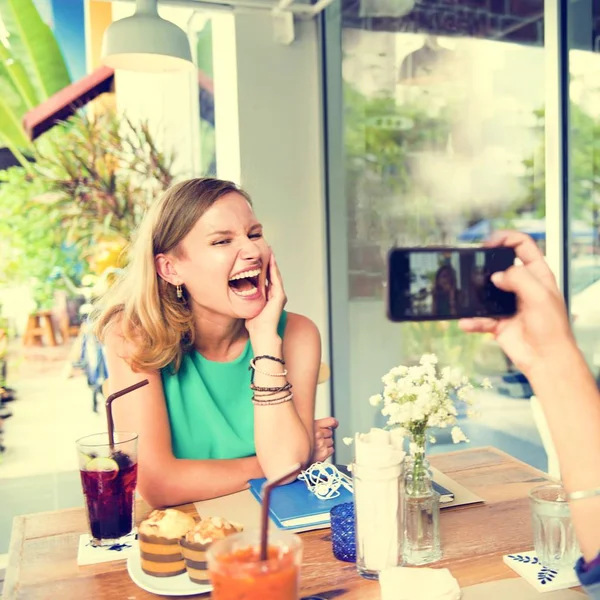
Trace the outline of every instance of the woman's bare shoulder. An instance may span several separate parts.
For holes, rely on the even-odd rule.
[[[320,344],[320,333],[316,324],[309,318],[303,315],[297,313],[289,312],[287,315],[287,319],[284,337],[284,342],[303,340]]]

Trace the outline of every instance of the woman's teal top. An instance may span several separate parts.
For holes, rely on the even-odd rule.
[[[251,375],[249,364],[254,354],[249,340],[239,357],[229,362],[218,362],[210,361],[194,350],[184,355],[179,371],[175,373],[168,367],[163,368],[161,373],[170,424],[173,452],[176,458],[195,459],[231,459],[256,455],[254,439],[254,406],[251,401],[252,393],[250,389]],[[283,311],[278,327],[278,333],[283,340],[287,316]]]

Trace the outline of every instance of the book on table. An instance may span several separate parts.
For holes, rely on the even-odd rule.
[[[270,501],[270,519],[281,529],[295,529],[308,526],[330,524],[330,512],[333,507],[339,504],[353,501],[353,494],[341,485],[338,497],[325,500],[321,500],[308,489],[304,481],[298,479],[292,483],[272,489]],[[250,480],[250,491],[260,503],[262,486],[266,480],[263,478]]]
[[[281,529],[294,529],[317,525],[326,525],[330,523],[330,510],[339,504],[353,501],[353,494],[343,486],[338,487],[339,495],[331,499],[321,500],[312,492],[308,489],[305,482],[301,480],[297,480],[289,484],[277,487],[272,490],[270,502],[270,519]],[[433,487],[440,495],[440,503],[446,504],[454,501],[455,497],[453,493],[445,487],[434,481]],[[261,503],[261,493],[265,478],[249,480],[250,491],[257,501]],[[352,477],[346,465],[336,465],[340,472]]]
[[[442,485],[434,480],[433,483],[433,487],[436,492],[440,494],[440,504],[446,504],[455,501],[455,494],[447,488]],[[347,465],[339,465],[335,465],[339,471],[344,474],[351,478],[352,476],[350,471]]]

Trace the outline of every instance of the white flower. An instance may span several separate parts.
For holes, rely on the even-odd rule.
[[[459,389],[458,389],[456,393],[459,400],[467,402],[470,400],[470,389],[463,387]]]
[[[488,379],[487,377],[482,380],[481,385],[483,389],[492,389],[492,384],[489,378]]]
[[[441,367],[435,354],[424,354],[416,365],[408,366],[400,365],[392,368],[381,379],[383,386],[381,393],[369,396],[369,404],[380,407],[381,413],[386,419],[386,425],[393,428],[400,427],[410,435],[417,431],[422,433],[433,427],[452,428],[456,426],[458,413],[456,405],[460,401],[470,407],[474,404],[474,386],[458,368],[445,366]],[[467,440],[458,428],[453,434],[455,442]],[[490,383],[486,379],[480,386],[485,389]]]
[[[369,398],[369,402],[372,406],[376,407],[377,406],[383,401],[383,398],[381,394],[377,394],[373,395]]]
[[[423,354],[420,360],[420,364],[424,366],[429,365],[435,365],[438,363],[438,359],[436,355],[434,354]]]
[[[451,435],[452,437],[453,443],[457,444],[461,442],[469,442],[469,440],[465,435],[463,431],[458,426],[454,426],[451,431]]]
[[[417,444],[411,441],[409,444],[409,451],[412,453],[410,454],[415,454],[420,448]]]
[[[435,444],[436,443],[436,439],[433,435],[429,436],[429,441],[431,444]]]
[[[452,368],[450,371],[449,380],[452,386],[456,388],[464,384],[462,380],[463,378],[461,371],[460,370],[456,368]]]
[[[402,377],[406,375],[408,371],[408,367],[402,365],[393,368],[390,370],[390,374],[394,377]]]
[[[342,441],[344,441],[342,442],[348,446],[349,446],[353,443],[354,439],[355,438],[349,437],[344,437]]]
[[[382,377],[382,382],[386,387],[394,384],[395,380],[395,379],[394,375],[390,372]]]

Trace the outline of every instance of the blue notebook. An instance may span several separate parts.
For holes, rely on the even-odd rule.
[[[451,502],[455,499],[454,493],[435,481],[433,481],[433,487],[440,495],[440,503],[443,504]]]
[[[328,500],[320,500],[308,489],[303,481],[297,479],[295,482],[275,488],[271,493],[270,506],[270,516],[278,528],[291,530],[303,527],[330,523],[330,510],[335,506],[342,503],[353,501],[353,494],[343,487],[339,487],[339,496]],[[249,480],[250,490],[256,499],[260,502],[262,485],[267,480],[263,479]]]
[[[449,490],[434,480],[432,484],[435,490],[440,494],[440,504],[446,504],[454,501],[455,497],[454,493]],[[338,470],[346,475],[351,478],[352,476],[349,470],[347,465],[343,465],[337,464],[336,466]]]

